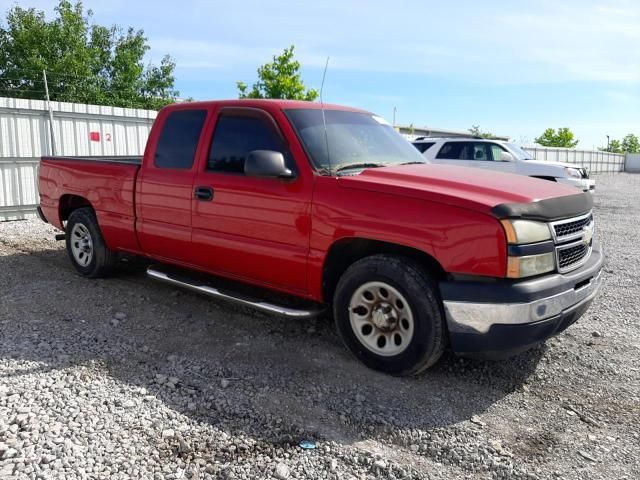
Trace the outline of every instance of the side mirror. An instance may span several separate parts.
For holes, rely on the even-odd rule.
[[[269,150],[255,150],[249,153],[244,165],[244,171],[245,175],[249,176],[271,178],[294,178],[293,172],[286,167],[285,161],[283,153]]]
[[[510,162],[514,161],[514,158],[512,154],[508,152],[504,151],[501,152],[500,161],[505,162]]]

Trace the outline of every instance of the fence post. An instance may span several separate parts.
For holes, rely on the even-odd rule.
[[[48,85],[46,74],[46,70],[43,70],[43,77],[45,89],[47,105],[48,110],[49,114],[50,138],[51,152],[52,155],[56,155],[57,153],[55,142],[54,130],[53,113],[50,100]]]

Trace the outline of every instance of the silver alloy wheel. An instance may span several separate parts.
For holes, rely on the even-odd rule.
[[[72,228],[70,242],[71,250],[75,260],[80,266],[85,267],[91,262],[93,255],[93,244],[90,232],[86,226],[80,223],[76,223]]]
[[[409,346],[414,334],[414,318],[409,304],[403,295],[395,288],[384,282],[375,281],[366,283],[359,287],[352,295],[349,306],[349,316],[352,329],[361,344],[373,353],[383,356],[392,356],[400,354]]]

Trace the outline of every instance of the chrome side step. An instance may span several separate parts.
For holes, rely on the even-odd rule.
[[[298,309],[275,304],[257,299],[253,299],[243,295],[232,292],[222,291],[218,289],[200,282],[184,278],[158,270],[156,266],[151,266],[147,268],[147,275],[153,279],[157,280],[216,298],[247,306],[266,312],[292,318],[304,319],[316,317],[324,312],[323,308]]]

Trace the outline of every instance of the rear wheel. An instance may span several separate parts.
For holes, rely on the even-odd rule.
[[[91,278],[97,278],[109,275],[114,269],[117,259],[117,254],[107,247],[101,234],[95,214],[91,208],[84,207],[72,212],[66,224],[66,249],[72,264],[81,275]]]
[[[334,298],[334,316],[338,331],[344,342],[354,355],[371,368],[395,375],[410,375],[419,373],[434,364],[442,355],[445,345],[445,331],[442,310],[436,283],[427,272],[406,258],[386,255],[375,255],[361,260],[350,266],[339,281]]]

